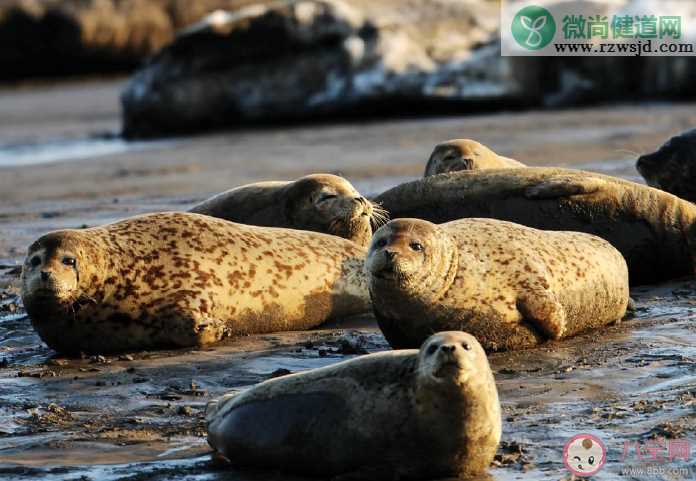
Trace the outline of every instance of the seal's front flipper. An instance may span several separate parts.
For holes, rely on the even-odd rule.
[[[567,197],[575,195],[590,194],[599,190],[602,186],[606,184],[606,181],[596,178],[589,178],[585,179],[573,177],[555,177],[541,182],[526,188],[524,196],[528,199],[549,199],[561,197]]]
[[[523,293],[518,296],[517,303],[517,307],[524,319],[532,324],[548,337],[555,340],[561,339],[566,333],[567,329],[565,310],[562,305],[558,302],[554,294],[548,291],[542,290],[535,290],[527,293]]]

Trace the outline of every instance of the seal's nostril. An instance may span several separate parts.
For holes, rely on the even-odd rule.
[[[45,271],[41,271],[41,277],[42,281],[46,281],[49,280],[50,276],[51,276],[50,272]]]
[[[453,345],[442,345],[441,348],[443,352],[454,352],[455,348],[455,346]]]
[[[395,252],[387,250],[385,250],[385,255],[388,260],[393,260],[395,256]]]

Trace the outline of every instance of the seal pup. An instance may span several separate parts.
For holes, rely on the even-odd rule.
[[[206,200],[190,209],[191,212],[207,215],[245,224],[273,227],[281,227],[327,233],[348,239],[366,247],[371,239],[372,227],[377,228],[386,221],[383,210],[365,198],[344,178],[329,174],[312,174],[291,182],[273,181],[250,184],[231,189]]]
[[[379,195],[376,200],[389,211],[392,218],[405,217],[419,218],[438,223],[469,217],[501,219],[539,229],[586,232],[604,238],[620,251],[628,262],[631,283],[635,285],[648,284],[686,276],[693,276],[696,269],[696,206],[675,196],[647,186],[600,174],[569,169],[529,167],[524,169],[504,169],[480,171],[464,171],[428,177],[400,185]]]
[[[692,129],[671,138],[656,151],[639,157],[635,166],[648,185],[665,191],[692,202],[696,202],[696,129]]]
[[[392,351],[367,355],[322,368],[265,381],[238,395],[227,395],[209,404],[206,416],[209,445],[236,465],[276,469],[314,476],[377,480],[461,478],[484,472],[493,460],[501,434],[501,412],[495,382],[484,351],[474,337],[462,332],[441,332],[428,338],[419,350]]]
[[[479,170],[503,168],[525,168],[524,164],[513,159],[499,155],[486,146],[476,141],[468,139],[454,139],[438,144],[434,149],[427,163],[424,175],[426,177],[443,173],[466,170]]]
[[[369,296],[363,270],[364,248],[344,239],[314,232],[241,225],[197,214],[170,212],[142,215],[104,226],[80,230],[61,230],[44,235],[31,245],[23,267],[21,295],[33,326],[49,347],[65,353],[89,352],[102,353],[166,347],[194,346],[211,343],[232,335],[313,328],[328,320],[369,311]]]
[[[395,219],[379,229],[375,234],[366,259],[372,305],[380,327],[390,345],[396,349],[417,347],[433,332],[458,329],[472,333],[488,351],[510,350],[532,347],[547,339],[560,339],[623,319],[629,299],[628,270],[622,255],[607,242],[597,237],[578,232],[546,232],[508,222],[491,219],[464,219],[439,225],[417,219]]]

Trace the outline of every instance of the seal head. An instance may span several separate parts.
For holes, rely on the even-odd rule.
[[[514,168],[525,167],[522,163],[506,157],[500,156],[490,149],[476,141],[468,139],[454,139],[438,144],[434,149],[427,163],[424,175],[426,177],[439,174],[458,171],[477,170],[500,168]]]
[[[58,231],[43,236],[29,247],[22,274],[22,295],[26,309],[59,308],[64,311],[77,308],[80,302],[87,301],[90,296],[89,284],[93,283],[99,270],[95,262],[94,248],[88,240],[83,239],[78,231]],[[86,243],[90,245],[88,249]]]
[[[636,168],[650,186],[660,189],[692,202],[696,202],[696,160],[696,128],[671,138],[656,151],[639,157],[636,163]]]
[[[284,212],[288,224],[302,229],[323,232],[349,239],[361,245],[367,245],[372,233],[372,224],[376,226],[383,222],[384,216],[382,210],[374,207],[372,203],[364,197],[344,178],[329,174],[314,174],[302,178],[285,186],[284,205]]]
[[[491,379],[493,375],[481,377],[481,373],[490,373],[485,352],[474,336],[461,331],[443,331],[429,337],[421,346],[418,357],[419,383],[441,385],[447,383],[453,383],[460,386],[472,382],[476,383],[487,382]]]
[[[378,229],[373,237],[366,260],[366,268],[370,278],[370,289],[378,288],[383,289],[390,287],[397,293],[408,298],[418,297],[425,302],[434,302],[448,289],[457,273],[458,263],[458,249],[450,235],[436,225],[420,219],[395,219]]]

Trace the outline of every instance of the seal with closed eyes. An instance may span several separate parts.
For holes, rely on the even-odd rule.
[[[444,173],[467,170],[480,170],[504,168],[525,168],[524,164],[513,159],[499,155],[489,148],[479,142],[468,139],[454,139],[438,144],[434,149],[427,163],[424,175],[426,177]]]
[[[329,174],[312,174],[291,182],[273,181],[255,183],[238,187],[219,194],[193,207],[190,211],[245,224],[273,227],[282,227],[320,232],[345,238],[366,247],[372,235],[372,227],[379,227],[386,219],[383,210],[366,199],[344,178]]]

